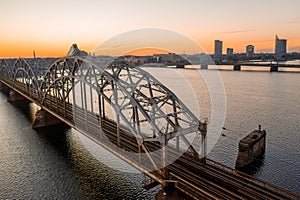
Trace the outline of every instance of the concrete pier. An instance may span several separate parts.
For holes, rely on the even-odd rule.
[[[0,82],[0,91],[8,95],[10,89],[4,84]]]
[[[236,71],[240,71],[241,69],[241,65],[239,64],[237,64],[233,66],[233,70]]]
[[[270,68],[270,72],[278,72],[278,66],[271,65]]]
[[[9,93],[8,98],[8,102],[21,101],[27,101],[26,97],[25,99],[24,97],[13,90],[10,90]]]
[[[0,82],[0,91],[1,91],[7,87],[3,86],[5,85]]]
[[[177,63],[176,68],[185,68],[185,65],[183,64],[178,64]]]
[[[171,191],[167,191],[161,190],[155,195],[154,200],[183,200],[181,199],[189,200],[194,199],[184,194],[178,190],[175,190],[175,189]]]
[[[265,151],[266,131],[264,130],[262,131],[260,126],[259,125],[259,130],[255,130],[245,137],[239,142],[239,149],[238,156],[236,162],[236,168],[241,168],[246,166],[253,162],[257,158],[258,158],[263,155]]]
[[[36,117],[32,125],[32,128],[40,128],[49,126],[58,124],[63,123],[63,122],[46,111],[42,109],[36,112]]]
[[[206,64],[202,64],[201,67],[201,69],[206,69],[207,70],[208,69],[208,65]]]

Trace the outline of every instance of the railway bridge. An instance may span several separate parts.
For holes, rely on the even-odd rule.
[[[201,121],[178,99],[174,93],[145,71],[122,61],[113,61],[75,57],[56,58],[43,59],[39,58],[29,59],[0,59],[0,77],[1,87],[9,88],[9,99],[12,101],[24,98],[38,105],[42,109],[37,112],[36,120],[33,125],[34,128],[51,125],[60,122],[67,124],[134,167],[143,173],[153,181],[162,185],[165,190],[175,189],[184,193],[193,199],[300,199],[299,195],[225,166],[212,160],[205,158],[207,127],[207,123]]]

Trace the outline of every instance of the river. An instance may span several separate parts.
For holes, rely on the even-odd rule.
[[[62,125],[36,131],[30,127],[37,107],[31,103],[8,103],[6,94],[0,91],[0,182],[0,199],[134,199],[153,199],[160,187],[156,187],[148,191],[142,188],[144,176],[138,173],[126,173],[115,169],[121,165],[125,164],[104,150],[100,148],[103,156],[99,158],[95,158],[86,147],[79,132]],[[213,149],[209,153],[207,157],[234,168],[239,140],[261,125],[267,132],[266,151],[263,157],[249,167],[246,171],[254,176],[300,194],[300,100],[300,73],[278,73],[239,71],[228,71],[202,70],[201,73],[211,74],[220,73],[224,86],[226,98],[226,111],[224,129]],[[191,69],[155,69],[167,76],[172,82],[173,78],[171,74],[175,72],[186,80],[199,100],[201,118],[210,117],[211,113],[209,109],[211,104],[209,95],[203,86],[204,82],[198,74],[199,70]],[[173,89],[179,91],[187,90],[185,85],[178,85]]]

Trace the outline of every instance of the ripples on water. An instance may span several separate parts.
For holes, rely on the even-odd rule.
[[[142,188],[143,175],[139,174],[133,174],[116,171],[96,159],[84,148],[77,132],[64,126],[58,126],[38,131],[31,129],[32,114],[36,108],[33,104],[14,105],[6,101],[7,97],[4,93],[0,92],[0,173],[0,199],[7,199],[19,198],[32,199],[48,198],[55,199],[152,199],[160,187],[147,191]],[[215,147],[210,153],[208,157],[234,168],[239,140],[248,134],[260,124],[267,132],[267,145],[264,157],[249,167],[248,172],[260,178],[300,194],[300,152],[299,148],[300,134],[300,74],[290,73],[242,72],[230,72],[221,72],[225,86],[227,98],[227,110],[224,135],[220,137]],[[183,77],[188,78],[195,92],[200,98],[200,112],[206,116],[210,116],[210,102],[208,94],[201,80],[194,76],[195,70],[177,70]],[[202,73],[217,73],[209,70]]]
[[[1,108],[0,121],[1,126],[0,135],[1,139],[0,144],[0,155],[1,159],[0,166],[0,199],[46,199],[134,199],[153,199],[154,194],[161,188],[157,187],[149,191],[142,189],[142,182],[144,177],[140,174],[133,174],[116,171],[103,164],[91,156],[81,143],[77,132],[63,125],[41,129],[38,131],[31,129],[32,111],[33,104],[13,105],[7,102],[4,94],[0,92],[0,110]]]
[[[224,163],[229,166],[234,167],[234,162],[236,158],[238,144],[239,140],[256,128],[260,123],[267,132],[266,151],[263,159],[258,160],[258,163],[249,166],[249,168],[253,175],[270,182],[295,192],[300,193],[300,146],[300,133],[300,73],[278,73],[256,72],[222,72],[227,95],[227,111],[225,124],[224,126],[228,129],[222,132],[227,136],[219,138],[219,142],[209,156]]]

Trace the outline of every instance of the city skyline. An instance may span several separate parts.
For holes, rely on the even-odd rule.
[[[179,0],[153,1],[121,1],[117,0],[109,1],[104,0],[100,1],[41,1],[32,0],[28,1],[14,1],[0,0],[1,4],[0,13],[0,24],[2,28],[0,40],[0,57],[31,57],[35,49],[36,56],[64,56],[71,44],[76,43],[83,49],[90,52],[103,42],[109,39],[113,36],[133,30],[145,28],[157,28],[175,31],[186,36],[201,46],[210,54],[214,52],[214,40],[223,40],[223,48],[231,47],[236,52],[245,52],[245,46],[252,44],[255,48],[255,52],[274,53],[274,37],[277,33],[280,37],[288,40],[287,52],[300,52],[300,14],[297,10],[300,6],[300,1],[290,0],[284,2],[277,0],[260,1],[256,0],[244,2],[231,0],[226,2],[214,0],[209,2],[192,0],[187,3]],[[178,53],[186,53],[190,54],[197,53],[197,49],[180,49]]]

